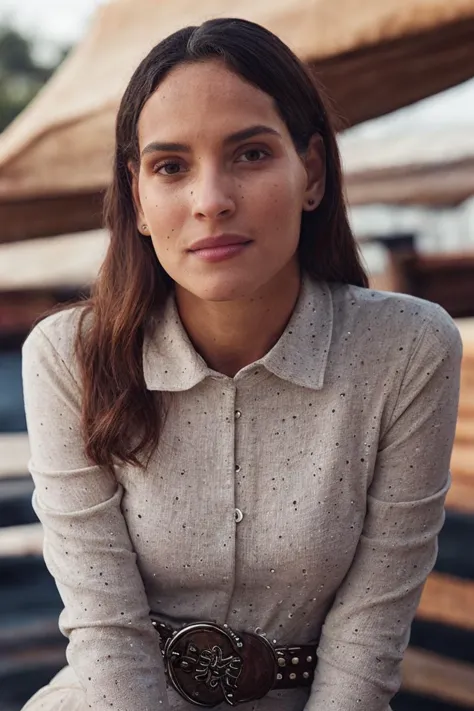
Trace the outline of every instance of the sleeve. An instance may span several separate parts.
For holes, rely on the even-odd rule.
[[[400,663],[409,640],[410,629],[426,578],[433,568],[437,554],[437,537],[444,521],[444,502],[450,480],[449,468],[457,415],[462,345],[457,326],[441,307],[432,305],[434,310],[416,344],[406,368],[396,403],[385,432],[381,434],[373,475],[368,491],[366,516],[354,559],[326,617],[318,649],[318,664],[306,711],[389,711],[390,700],[400,687]]]
[[[33,506],[44,528],[44,560],[54,578],[64,605],[60,618],[60,631],[68,637],[67,658],[83,687],[89,707],[97,711],[154,711],[167,708],[166,686],[158,636],[149,619],[149,609],[144,587],[121,508],[122,489],[115,477],[87,461],[80,432],[80,390],[70,371],[39,325],[31,332],[23,347],[23,377],[26,413],[31,452],[29,467],[35,484]]]

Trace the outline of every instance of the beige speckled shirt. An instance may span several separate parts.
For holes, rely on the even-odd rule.
[[[318,642],[318,665],[312,690],[274,691],[259,701],[242,705],[248,711],[386,711],[399,685],[399,666],[423,584],[435,561],[457,413],[461,340],[452,319],[438,306],[409,296],[313,281],[305,275],[295,312],[278,342],[262,359],[243,368],[232,378],[211,370],[190,344],[171,296],[153,335],[144,344],[144,374],[149,390],[170,392],[168,414],[161,441],[146,471],[123,465],[113,477],[86,462],[79,430],[81,385],[72,349],[78,314],[77,308],[48,318],[35,328],[24,345],[24,388],[32,455],[30,466],[35,483],[34,507],[45,528],[45,560],[57,583],[64,605],[59,624],[69,639],[67,668],[27,704],[27,710],[156,711],[160,708],[190,711],[193,707],[165,685],[157,635],[149,619],[149,610],[174,625],[209,619],[251,632],[258,627],[277,644]],[[244,516],[236,522],[236,507]]]

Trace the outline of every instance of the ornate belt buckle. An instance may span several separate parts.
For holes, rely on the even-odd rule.
[[[261,698],[273,688],[277,671],[276,656],[269,642],[261,636],[247,633],[239,635],[234,632],[226,625],[222,627],[212,622],[205,622],[188,625],[168,639],[163,652],[166,669],[170,683],[185,700],[201,707],[213,707],[225,701],[232,706]]]

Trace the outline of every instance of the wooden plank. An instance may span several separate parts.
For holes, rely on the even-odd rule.
[[[458,478],[454,476],[451,487],[446,498],[446,508],[455,511],[474,515],[474,479],[472,482],[460,477]]]
[[[16,433],[14,434],[0,434],[0,478],[8,478],[16,476],[23,476],[28,473],[28,462],[30,455],[30,451],[27,433]]]
[[[474,666],[469,664],[444,657],[422,649],[410,647],[406,651],[402,666],[402,690],[434,698],[468,708],[474,708]]]
[[[94,189],[89,192],[82,192],[76,191],[72,194],[67,194],[50,197],[41,196],[29,197],[23,200],[0,201],[0,223],[2,227],[0,241],[7,242],[42,237],[48,237],[73,232],[78,233],[102,228],[102,211],[103,193],[102,189]]]
[[[26,647],[21,651],[2,656],[1,663],[1,675],[4,679],[10,675],[16,675],[20,672],[25,675],[27,671],[35,672],[45,667],[57,667],[58,671],[63,666],[67,664],[65,653],[65,644],[57,642],[53,647],[51,644],[35,647]]]
[[[472,443],[467,443],[457,442],[454,447],[451,458],[451,469],[454,476],[461,476],[467,479],[474,480],[474,447]]]
[[[418,618],[455,626],[474,631],[474,581],[464,580],[451,576],[433,572],[429,576],[423,591],[420,603],[416,614]]]
[[[458,418],[460,419],[464,418],[469,419],[474,419],[474,396],[468,402],[461,389],[461,393],[459,403]]]
[[[474,417],[465,417],[461,416],[458,418],[455,435],[455,447],[458,443],[465,444],[470,444],[473,456],[472,463],[472,467],[474,472]]]
[[[28,647],[28,642],[30,642],[30,646],[41,644],[47,639],[56,637],[60,638],[57,615],[53,610],[45,616],[44,610],[42,616],[37,616],[33,619],[31,615],[21,619],[16,618],[14,624],[0,627],[0,650],[3,651],[7,649],[19,648],[24,649]]]
[[[34,523],[25,525],[8,527],[0,530],[0,557],[8,557],[32,555],[43,555],[43,532],[41,523]]]
[[[463,340],[470,341],[474,344],[474,318],[462,318],[455,321],[461,333]]]
[[[459,400],[464,412],[469,416],[474,416],[474,373],[468,373],[464,372],[461,372],[460,385],[460,396]]]

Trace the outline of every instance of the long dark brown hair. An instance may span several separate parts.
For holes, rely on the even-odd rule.
[[[169,36],[152,49],[133,74],[120,105],[116,122],[116,138],[113,178],[105,200],[105,221],[110,234],[110,245],[90,298],[84,305],[81,324],[87,318],[87,328],[79,328],[77,350],[83,381],[82,421],[86,452],[91,461],[112,471],[114,463],[142,464],[142,454],[150,454],[158,443],[163,414],[161,394],[147,391],[143,376],[142,349],[146,328],[165,301],[174,284],[157,259],[150,240],[138,233],[129,164],[139,165],[137,126],[142,107],[170,71],[181,64],[218,58],[232,71],[272,97],[298,152],[304,153],[313,134],[321,134],[326,150],[326,189],[322,202],[314,212],[303,212],[299,247],[300,267],[315,279],[367,286],[368,280],[360,261],[358,249],[347,219],[341,176],[340,160],[333,127],[320,89],[308,70],[279,38],[262,27],[241,19],[215,19],[196,27],[188,27]]]

